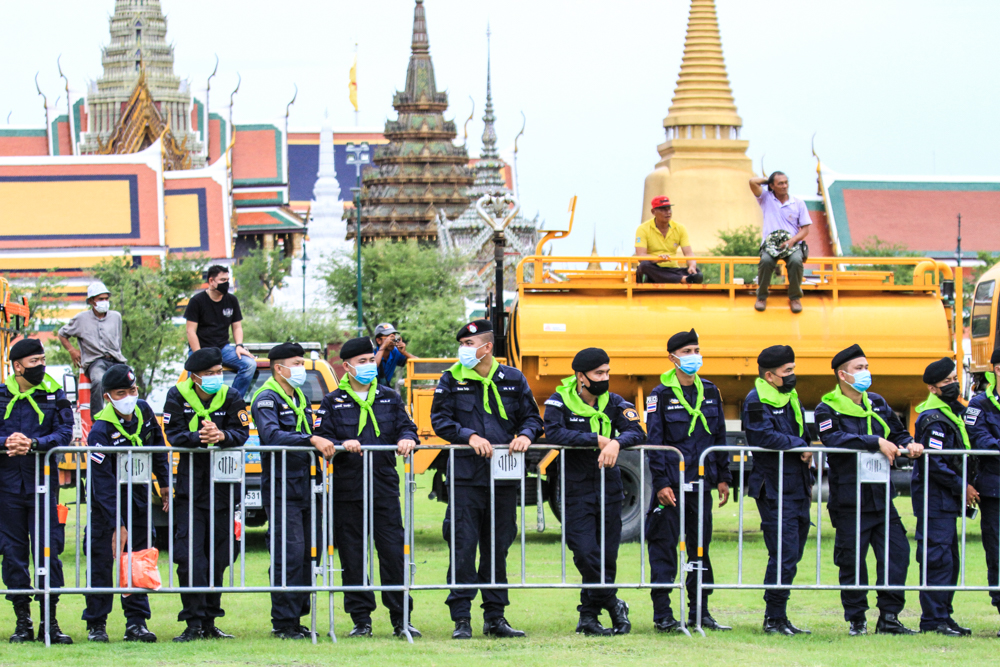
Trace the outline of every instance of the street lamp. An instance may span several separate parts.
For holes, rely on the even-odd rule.
[[[351,189],[354,196],[354,201],[357,213],[356,222],[356,270],[357,292],[357,324],[358,336],[362,335],[364,329],[363,322],[361,265],[361,170],[363,166],[371,162],[368,142],[363,142],[359,145],[348,144],[346,148],[347,152],[347,164],[356,166],[356,187]]]

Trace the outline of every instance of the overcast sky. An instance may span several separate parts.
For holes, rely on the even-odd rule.
[[[816,149],[827,167],[848,174],[923,175],[998,175],[999,120],[1000,3],[995,0],[768,0],[716,0],[726,64],[753,164],[788,172],[794,193],[815,194],[815,163],[810,154],[810,137],[816,132]],[[548,228],[565,226],[570,196],[580,195],[574,236],[555,245],[557,254],[588,253],[595,229],[601,253],[631,252],[632,231],[640,219],[643,179],[653,169],[679,68],[689,5],[686,0],[495,0],[425,0],[429,35],[438,86],[451,94],[449,116],[462,125],[476,100],[476,120],[470,124],[469,154],[478,154],[485,83],[487,22],[493,27],[493,88],[501,147],[511,148],[524,112],[528,120],[517,163],[524,212],[541,214]],[[318,128],[327,108],[336,127],[355,124],[347,93],[348,71],[358,42],[361,126],[380,126],[395,114],[391,107],[392,92],[404,86],[412,26],[413,0],[161,0],[168,22],[168,38],[175,46],[175,72],[201,89],[219,54],[219,73],[213,81],[213,107],[227,98],[240,72],[243,82],[235,103],[235,122],[263,121],[281,117],[297,83],[300,95],[290,114],[292,128]],[[62,93],[55,62],[58,55],[74,89],[101,75],[100,48],[108,42],[113,0],[49,0],[45,2],[6,2],[0,31],[0,123],[42,126],[43,119],[33,80],[36,72],[51,103]]]

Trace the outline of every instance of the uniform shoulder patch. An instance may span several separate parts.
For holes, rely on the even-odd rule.
[[[968,407],[965,412],[964,420],[967,425],[975,425],[981,412],[980,409]]]
[[[639,421],[639,415],[637,411],[633,408],[628,408],[623,411],[624,416],[631,421]]]
[[[163,415],[163,423],[165,424],[169,424],[171,420],[171,413],[167,412],[166,411]]]
[[[647,414],[656,412],[658,401],[658,396],[652,395],[647,398],[646,403],[646,410]]]
[[[274,408],[275,404],[273,400],[266,399],[262,400],[256,402],[257,407],[264,408]]]
[[[105,459],[106,454],[96,452],[92,452],[90,455],[90,459],[97,464],[101,464]]]
[[[545,401],[545,405],[550,405],[556,407],[563,407],[564,404],[561,401],[554,399],[551,398]]]
[[[832,423],[832,419],[827,419],[819,423],[819,431],[822,432],[832,429],[833,424]]]
[[[929,438],[928,446],[932,448],[939,449],[943,449],[943,441],[934,437]]]
[[[238,416],[242,424],[247,425],[250,421],[250,417],[245,409],[239,411]]]

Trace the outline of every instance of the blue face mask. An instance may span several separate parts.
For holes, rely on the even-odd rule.
[[[853,374],[854,381],[851,385],[857,392],[865,392],[872,386],[872,376],[869,370],[862,370]]]
[[[377,375],[377,366],[373,363],[369,363],[365,364],[360,364],[356,366],[353,366],[355,372],[353,376],[360,383],[367,385],[376,379]]]
[[[220,390],[223,385],[223,375],[215,375],[213,376],[198,376],[201,381],[201,389],[206,393],[212,395],[216,394]]]
[[[307,372],[304,366],[289,367],[281,365],[284,367],[289,369],[290,375],[286,378],[289,384],[294,388],[298,388],[305,384],[307,377]]]
[[[690,355],[679,357],[679,367],[681,371],[688,375],[692,375],[696,374],[703,364],[703,357],[699,354],[690,354]]]
[[[479,347],[460,346],[458,353],[458,360],[461,365],[468,369],[474,368],[481,360],[477,355],[478,349],[485,346],[485,344]]]

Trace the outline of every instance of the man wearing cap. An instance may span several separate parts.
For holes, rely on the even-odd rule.
[[[714,384],[698,375],[703,363],[697,332],[692,330],[671,335],[667,345],[669,357],[675,368],[661,375],[661,384],[653,390],[646,402],[647,416],[648,444],[675,447],[684,455],[684,481],[678,478],[679,462],[676,454],[662,450],[650,452],[649,461],[654,493],[647,516],[646,531],[649,553],[652,584],[673,584],[678,566],[677,550],[680,531],[679,487],[681,482],[692,485],[685,495],[685,540],[689,553],[697,553],[699,526],[699,496],[696,484],[706,484],[703,500],[703,556],[691,558],[701,570],[704,583],[714,583],[709,551],[712,535],[712,488],[718,491],[720,508],[727,503],[732,477],[728,467],[729,451],[716,451],[705,458],[703,472],[699,469],[702,454],[711,446],[726,446],[726,426],[721,393]],[[697,570],[691,570],[686,577],[688,604],[688,624],[719,631],[731,630],[711,617],[708,606],[709,589],[702,592],[700,620],[698,615]],[[655,628],[661,632],[670,632],[680,627],[670,608],[670,588],[651,588]]]
[[[827,454],[829,469],[829,491],[828,508],[835,531],[834,560],[839,569],[839,581],[842,586],[868,586],[867,552],[872,549],[876,560],[877,586],[886,586],[885,573],[888,567],[888,585],[905,585],[910,551],[905,529],[893,503],[888,503],[889,521],[886,525],[886,488],[880,484],[862,484],[860,513],[857,504],[857,471],[860,459],[855,454]],[[923,446],[914,440],[882,396],[868,391],[873,382],[865,352],[856,343],[835,355],[830,364],[838,383],[834,390],[825,395],[813,414],[823,446],[883,454],[891,466],[904,446],[910,459],[921,455]],[[876,627],[876,634],[912,635],[917,633],[905,627],[897,617],[904,607],[904,593],[900,590],[878,590],[877,604],[880,614]],[[867,635],[866,611],[868,607],[866,590],[841,590],[841,600],[850,636]],[[890,498],[898,495],[890,481]],[[860,514],[860,544],[857,523]],[[888,539],[888,561],[885,553]],[[856,576],[856,564],[861,564]],[[857,554],[856,543],[862,554]]]
[[[85,538],[91,588],[109,588],[118,585],[113,578],[115,560],[122,554],[133,553],[152,547],[147,538],[156,531],[151,525],[152,509],[147,502],[148,488],[146,483],[132,483],[129,498],[127,480],[119,479],[118,457],[129,457],[128,453],[100,452],[102,447],[164,447],[163,433],[150,406],[139,397],[134,372],[125,364],[115,364],[104,375],[105,407],[95,417],[88,439],[88,446],[96,450],[90,453],[88,465],[88,483],[90,487],[90,520]],[[147,595],[135,593],[121,596],[121,603],[126,619],[125,642],[155,643],[158,637],[145,626],[151,614]],[[83,620],[87,622],[88,640],[94,642],[108,642],[106,624],[113,605],[112,594],[87,594]],[[163,451],[151,455],[152,471],[165,486],[169,476],[168,455]],[[162,504],[165,511],[169,508],[169,495],[164,493]]]
[[[404,582],[404,532],[400,503],[400,482],[393,451],[374,451],[363,455],[361,445],[390,445],[396,447],[395,454],[405,457],[410,455],[418,440],[415,426],[407,414],[403,400],[395,391],[376,382],[375,346],[367,336],[346,341],[340,351],[344,373],[337,389],[325,395],[316,417],[316,433],[348,451],[336,454],[333,461],[334,538],[343,568],[343,584],[347,586],[370,586],[364,566],[365,538],[373,539],[378,553],[380,581],[383,586],[402,586]],[[344,606],[354,623],[350,637],[372,636],[371,614],[376,608],[375,595],[370,592],[344,592]],[[394,636],[404,637],[408,628],[411,637],[421,637],[420,633],[411,625],[405,629],[403,622],[404,604],[402,591],[382,592],[382,603],[389,610]],[[374,534],[370,536],[362,529],[368,519],[364,513],[363,492],[366,472],[374,484],[369,489],[370,524]],[[412,612],[412,597],[407,602]],[[366,470],[363,456],[371,470]]]
[[[810,467],[811,453],[780,454],[776,452],[809,446],[809,436],[805,428],[804,414],[795,387],[795,355],[791,346],[777,345],[764,349],[757,358],[759,378],[745,400],[742,413],[743,426],[750,446],[773,450],[777,453],[754,452],[753,468],[748,480],[748,495],[755,498],[761,519],[761,526],[769,556],[763,584],[792,584],[805,547],[810,525],[810,504],[813,479]],[[810,632],[795,627],[787,617],[786,609],[790,591],[770,589],[763,594],[766,605],[763,627],[764,633],[791,636]],[[782,495],[779,499],[779,456],[783,457]],[[781,563],[777,562],[779,538],[781,542]],[[778,524],[779,500],[781,504],[782,524]]]
[[[0,441],[5,448],[0,458],[0,550],[3,556],[2,577],[6,590],[33,588],[29,559],[32,554],[42,554],[34,526],[44,526],[46,512],[50,518],[48,570],[51,576],[48,584],[53,590],[63,587],[63,572],[60,558],[65,542],[64,526],[58,519],[57,507],[59,490],[57,465],[52,460],[48,479],[43,481],[35,454],[71,443],[74,420],[70,405],[60,384],[45,372],[45,354],[43,346],[36,338],[18,340],[9,350],[12,371],[0,387]],[[9,642],[18,643],[32,641],[34,637],[29,595],[9,594],[5,597],[13,603],[17,627]],[[72,640],[59,629],[55,611],[59,596],[52,593],[49,630],[50,643],[71,644]],[[44,510],[40,517],[34,512],[38,485],[47,485],[45,495],[37,501]],[[44,641],[44,619],[37,635]],[[37,582],[39,587],[45,587],[45,578],[40,576]],[[40,595],[35,598],[41,604],[45,597]],[[44,563],[36,562],[34,567],[42,567]]]
[[[417,358],[406,350],[406,344],[400,336],[398,331],[389,323],[382,323],[377,326],[374,332],[376,349],[375,356],[375,361],[378,371],[378,383],[387,386],[391,386],[393,377],[397,368],[405,366],[408,359]]]
[[[989,586],[997,586],[1000,581],[1000,521],[1000,459],[995,456],[982,456],[977,458],[978,470],[974,485],[979,493],[979,507],[981,511],[982,544],[985,551]],[[965,411],[964,420],[973,450],[1000,451],[1000,395],[997,388],[997,378],[1000,374],[1000,345],[992,353],[989,370],[984,374],[987,385],[984,392],[973,397]],[[990,591],[992,605],[1000,611],[1000,591]]]
[[[233,562],[234,556],[230,544],[234,531],[234,517],[240,489],[239,484],[217,483],[212,494],[212,460],[209,454],[181,453],[174,485],[173,526],[174,530],[173,555],[180,587],[223,587],[225,569]],[[163,427],[170,446],[181,448],[242,447],[248,439],[250,418],[243,397],[223,383],[222,352],[217,348],[202,348],[189,356],[183,366],[189,376],[167,391],[163,414]],[[181,593],[182,610],[177,620],[186,623],[186,630],[173,641],[184,642],[200,639],[233,638],[214,624],[226,614],[221,605],[221,593]],[[161,484],[161,495],[170,498],[165,479]],[[213,577],[210,581],[210,562],[214,563]]]
[[[321,545],[313,541],[311,509],[312,478],[310,473],[317,453],[328,459],[334,455],[334,444],[327,438],[313,434],[313,411],[301,388],[307,380],[303,348],[297,343],[283,343],[269,350],[271,376],[256,393],[251,401],[253,421],[258,430],[261,446],[299,448],[281,452],[262,452],[262,494],[269,525],[269,546],[271,550],[271,580],[273,586],[309,586],[312,579],[312,547],[320,551]],[[305,592],[271,593],[272,634],[281,639],[305,639],[312,632],[300,623],[300,618],[310,612],[310,594]],[[317,517],[316,526],[322,525]]]
[[[87,291],[87,304],[90,308],[79,313],[58,331],[59,341],[70,354],[73,364],[81,369],[90,381],[91,387],[90,411],[92,419],[103,407],[103,395],[102,378],[107,369],[114,364],[127,362],[121,351],[122,341],[122,318],[119,312],[110,310],[110,290],[100,281],[89,284]],[[77,338],[80,350],[75,349],[70,340],[73,337]]]
[[[636,278],[638,282],[695,284],[703,282],[703,275],[698,269],[694,260],[687,260],[687,265],[684,269],[670,257],[677,257],[678,247],[683,254],[690,257],[693,253],[690,243],[688,232],[685,226],[672,220],[672,207],[668,197],[659,196],[652,199],[651,206],[653,218],[644,222],[637,228],[635,238],[635,255],[640,256],[658,255],[663,261],[658,262],[646,260],[639,262]]]
[[[616,465],[620,449],[642,444],[646,440],[635,406],[610,390],[610,358],[602,348],[586,348],[575,355],[571,366],[575,374],[565,379],[545,404],[544,428],[547,443],[564,446],[566,479],[559,482],[564,491],[566,516],[562,520],[568,544],[574,555],[574,562],[585,584],[614,583],[622,529],[621,508],[624,496],[620,470]],[[580,595],[578,633],[590,636],[622,635],[631,632],[627,603],[617,597],[617,588],[582,588]],[[613,627],[604,628],[598,619],[602,610],[607,610]],[[603,538],[604,559],[602,563],[602,504],[604,509]]]
[[[916,461],[911,473],[911,498],[913,511],[917,518],[916,535],[917,561],[921,566],[921,581],[926,566],[926,580],[920,583],[929,586],[957,586],[961,567],[956,521],[968,506],[975,505],[979,499],[978,490],[971,484],[963,483],[963,456],[923,456]],[[919,415],[915,427],[915,441],[921,443],[927,452],[970,449],[971,443],[964,419],[966,407],[959,401],[960,391],[955,362],[947,357],[927,365],[922,379],[929,389],[928,398],[915,409]],[[953,591],[920,591],[919,596],[921,607],[920,630],[952,637],[971,635],[971,630],[961,626],[952,618]],[[925,465],[929,474],[925,480]]]
[[[763,216],[762,241],[758,274],[758,284],[755,307],[757,311],[765,311],[771,280],[779,259],[785,260],[788,277],[788,296],[792,313],[802,312],[802,292],[803,264],[808,255],[808,248],[804,242],[809,233],[812,222],[805,204],[802,200],[788,194],[789,186],[788,178],[783,172],[775,171],[768,177],[757,177],[750,179],[749,185],[761,208]],[[761,187],[766,184],[767,190]]]
[[[459,342],[458,362],[441,375],[431,408],[431,421],[436,434],[451,444],[470,446],[454,452],[454,481],[455,497],[450,499],[443,526],[444,540],[450,541],[452,520],[455,524],[454,560],[457,571],[447,573],[459,585],[489,584],[494,568],[496,583],[507,584],[506,555],[516,535],[517,482],[500,480],[494,484],[495,529],[496,543],[491,545],[491,461],[494,445],[509,445],[510,452],[524,452],[542,432],[543,424],[529,386],[522,372],[495,361],[493,330],[489,320],[479,319],[462,327],[456,337]],[[504,638],[524,636],[524,632],[511,628],[503,614],[509,600],[507,589],[483,589],[484,635]],[[447,600],[455,627],[453,639],[471,639],[471,604],[477,588],[452,589]],[[481,555],[478,571],[476,565],[476,547]]]

